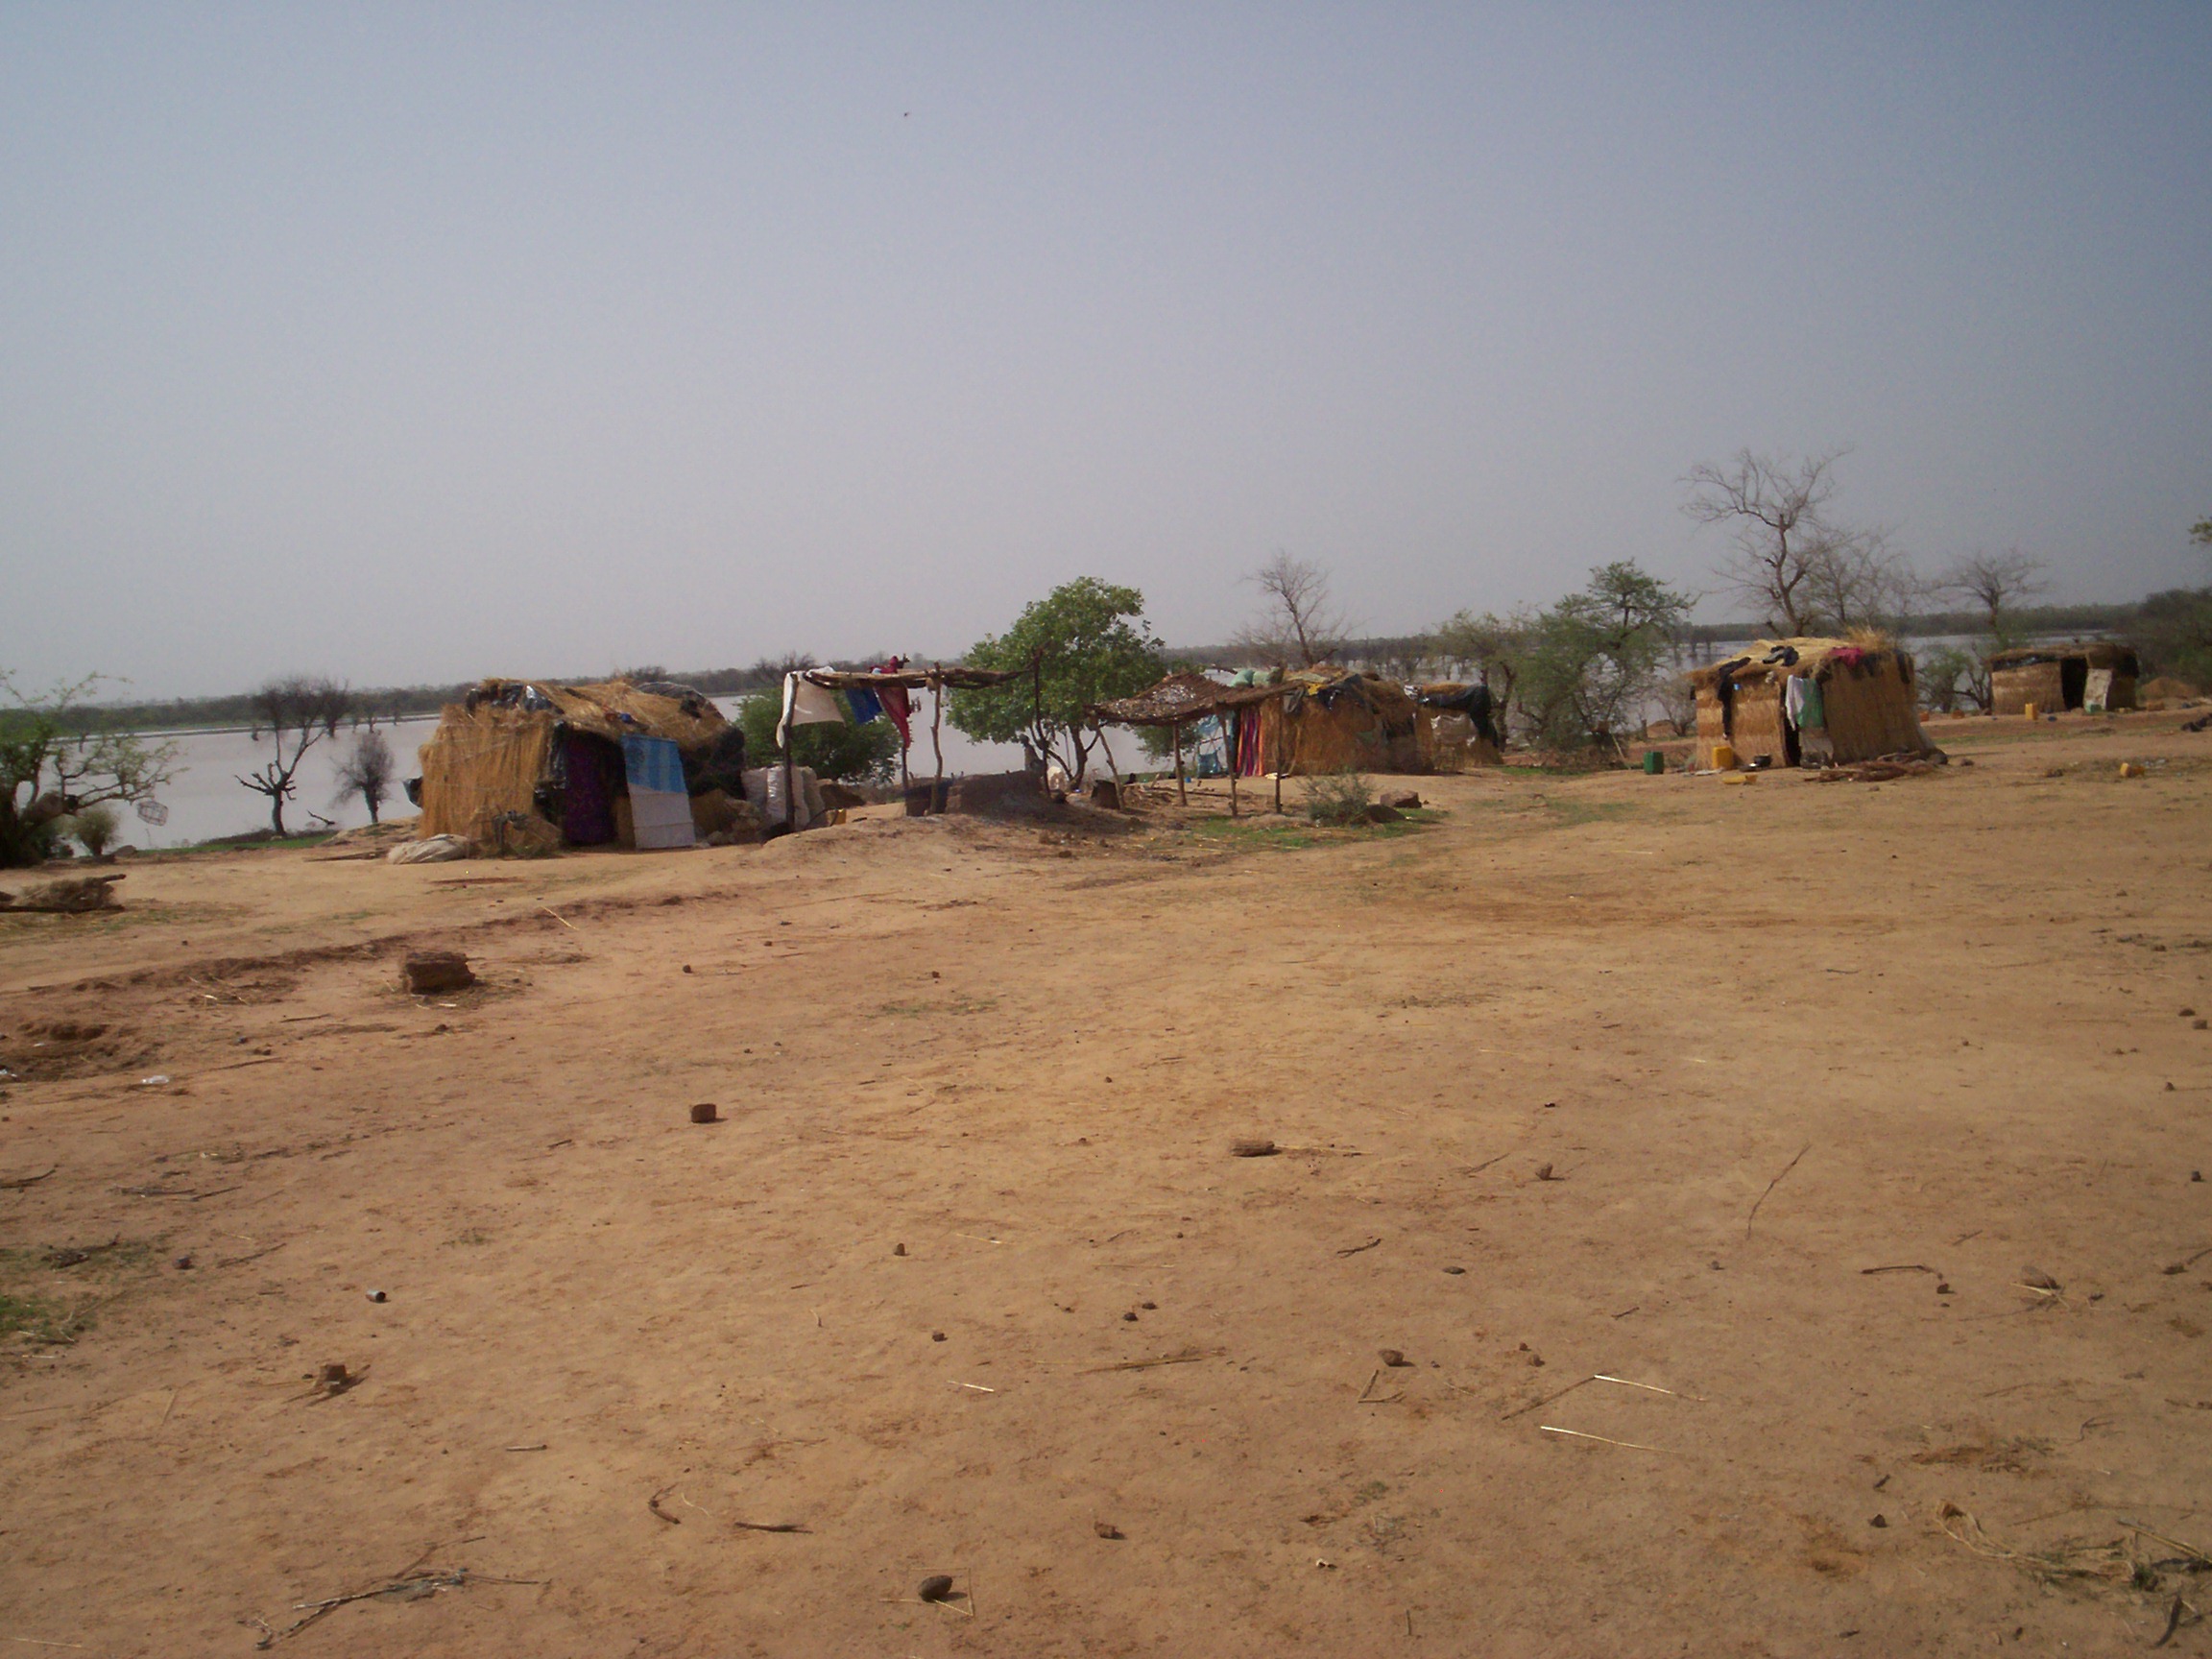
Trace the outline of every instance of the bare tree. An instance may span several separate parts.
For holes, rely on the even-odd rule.
[[[390,794],[395,766],[394,753],[384,735],[372,726],[357,735],[349,753],[337,769],[338,789],[333,805],[359,795],[373,826],[380,822],[380,806]]]
[[[1332,596],[1327,569],[1280,551],[1265,565],[1246,579],[1260,589],[1263,602],[1261,617],[1233,637],[1231,643],[1268,661],[1310,667],[1339,653],[1349,637],[1351,623]]]
[[[241,784],[270,798],[273,832],[280,839],[284,834],[283,806],[296,793],[295,776],[306,751],[325,736],[334,737],[338,726],[352,709],[350,691],[326,678],[295,675],[267,682],[252,695],[255,717],[252,737],[257,742],[266,728],[274,744],[275,757],[252,775],[236,778]]]
[[[1984,613],[1987,632],[1998,649],[2016,642],[2009,613],[2024,602],[2048,590],[2044,562],[2014,545],[1998,552],[1977,549],[1955,562],[1939,582],[1942,590],[1972,602]]]
[[[1717,571],[1727,585],[1768,611],[1768,625],[1783,624],[1792,637],[1810,634],[1822,619],[1822,590],[1868,550],[1853,543],[1868,535],[1834,524],[1823,512],[1839,487],[1830,469],[1845,451],[1839,449],[1794,461],[1757,454],[1745,447],[1725,463],[1698,463],[1682,480],[1690,492],[1683,511],[1700,525],[1726,525],[1732,531],[1732,550]]]
[[[1906,556],[1891,545],[1887,532],[1880,529],[1828,530],[1815,536],[1807,552],[1808,590],[1818,625],[1841,634],[1862,629],[1895,630],[1929,588]]]

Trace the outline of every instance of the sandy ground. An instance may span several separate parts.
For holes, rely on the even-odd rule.
[[[252,854],[131,865],[123,916],[0,920],[0,1287],[68,1343],[12,1338],[0,1375],[0,1613],[25,1652],[244,1654],[326,1599],[428,1576],[414,1592],[345,1602],[276,1645],[295,1654],[1873,1654],[2147,1649],[2183,1600],[2168,1652],[2212,1652],[2212,1585],[2182,1547],[2212,1547],[2212,737],[2144,716],[2056,727],[1976,721],[1932,728],[1969,767],[1888,784],[1523,774],[1416,781],[1442,813],[1407,834],[1324,836],[1160,822],[1119,836],[956,821],[855,824],[757,849],[414,868]],[[486,983],[444,999],[396,988],[405,948],[465,949]],[[330,1360],[360,1380],[327,1398],[309,1380]],[[1282,1155],[1232,1158],[1240,1136],[1272,1137]]]

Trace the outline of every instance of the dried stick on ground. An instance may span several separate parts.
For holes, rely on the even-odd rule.
[[[1797,1164],[1810,1149],[1808,1142],[1768,1184],[1753,1206],[1746,1221],[1745,1238],[1749,1238],[1756,1216],[1767,1198],[1780,1182]]]
[[[1080,1374],[1086,1375],[1137,1370],[1194,1361],[1221,1356],[1226,1351],[1218,1347],[1211,1349],[1192,1347],[1174,1354],[1148,1358],[1124,1361],[1088,1368]]]

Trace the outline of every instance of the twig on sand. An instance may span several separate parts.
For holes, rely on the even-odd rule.
[[[1780,1182],[1797,1164],[1810,1149],[1808,1142],[1783,1168],[1768,1184],[1753,1206],[1746,1220],[1745,1238],[1749,1238],[1756,1216],[1767,1198]]]
[[[1595,1377],[1584,1377],[1553,1393],[1527,1404],[1504,1414],[1499,1421],[1508,1421],[1548,1405],[1594,1381]]]
[[[682,1525],[681,1518],[668,1513],[661,1507],[661,1499],[673,1489],[673,1485],[660,1489],[648,1499],[648,1509],[657,1518],[670,1525]]]
[[[2176,1591],[2163,1632],[2151,1646],[2154,1648],[2165,1647],[2178,1629],[2182,1614],[2186,1605],[2182,1593]]]
[[[446,1573],[404,1575],[383,1585],[315,1601],[295,1604],[294,1610],[306,1615],[281,1631],[271,1631],[255,1644],[257,1649],[266,1649],[299,1632],[339,1607],[362,1600],[388,1597],[402,1599],[418,1599],[432,1596],[442,1589],[464,1587],[472,1582],[528,1585],[541,1584],[545,1581],[477,1575],[465,1568]],[[250,1621],[269,1632],[269,1625],[256,1619]]]
[[[1933,1275],[1936,1270],[1921,1263],[1899,1263],[1863,1268],[1860,1271],[1863,1276],[1878,1275],[1900,1271],[1912,1271]]]
[[[55,1174],[59,1167],[58,1164],[33,1175],[0,1179],[0,1190],[22,1190]],[[32,1641],[36,1639],[23,1638],[11,1638],[12,1640]],[[66,1644],[57,1644],[64,1646],[75,1646]]]
[[[2198,1548],[2147,1527],[2139,1524],[2122,1518],[2120,1524],[2133,1531],[2174,1550],[2179,1551],[2203,1566],[2212,1566],[2212,1555]]]
[[[217,1261],[215,1264],[219,1268],[238,1265],[254,1261],[286,1247],[283,1241],[249,1253],[245,1255]]]
[[[572,924],[546,905],[540,903],[537,907],[572,931],[580,930]]]
[[[1370,1391],[1380,1377],[1380,1369],[1376,1369],[1371,1375],[1355,1403],[1360,1405],[1393,1403],[1404,1398],[1403,1391],[1389,1396],[1372,1396]]]
[[[1555,1426],[1540,1425],[1540,1431],[1584,1439],[1614,1446],[1661,1454],[1663,1449],[1639,1443],[1634,1443]]]
[[[1122,1361],[1085,1369],[1081,1374],[1086,1375],[1138,1370],[1201,1360],[1222,1355],[1226,1350],[1219,1347],[1211,1348],[1191,1347],[1173,1354],[1140,1359]]]
[[[1590,1381],[1628,1386],[1697,1403],[1705,1403],[1705,1397],[1688,1396],[1665,1387],[1604,1374],[1594,1374]]]
[[[1369,1238],[1364,1243],[1339,1249],[1334,1253],[1340,1257],[1347,1257],[1378,1247],[1382,1241],[1381,1236]]]

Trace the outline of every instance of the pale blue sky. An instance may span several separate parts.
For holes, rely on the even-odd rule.
[[[2204,576],[2185,526],[2212,511],[2212,6],[1382,7],[116,6],[0,5],[0,662],[37,678],[104,668],[156,695],[229,689],[296,666],[375,684],[656,661],[704,667],[786,650],[955,653],[1057,581],[1087,572],[1141,586],[1168,638],[1217,640],[1251,608],[1238,578],[1279,547],[1329,565],[1349,606],[1376,632],[1553,595],[1617,556],[1706,587],[1714,546],[1678,513],[1683,470],[1743,445],[1792,451],[1850,443],[1841,509],[1890,525],[1925,564],[2012,541],[2052,561],[2064,596],[2122,597]]]

